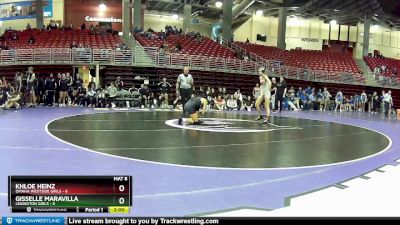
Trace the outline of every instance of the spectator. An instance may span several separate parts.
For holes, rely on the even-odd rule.
[[[181,42],[177,42],[175,46],[178,51],[178,53],[182,51],[182,47],[180,43]]]
[[[31,30],[31,26],[29,22],[26,27],[26,30]]]
[[[114,82],[111,82],[111,83],[107,90],[109,96],[108,101],[108,107],[113,108],[115,108],[115,99],[117,95],[117,91],[118,91],[116,87],[115,86]]]
[[[380,100],[379,96],[378,96],[376,91],[374,91],[372,97],[371,96],[372,108],[371,113],[374,114],[375,112],[375,115],[378,111],[379,106],[380,104]]]
[[[84,23],[82,23],[81,28],[81,30],[85,30],[86,28],[86,24]]]
[[[94,27],[92,23],[91,26],[89,28],[89,32],[91,35],[95,35],[96,33],[95,27]]]
[[[242,110],[244,108],[243,101],[243,96],[238,88],[237,93],[236,91],[233,97],[234,97],[234,98],[237,102],[237,109]]]
[[[254,102],[249,94],[246,99],[245,97],[244,100],[244,104],[245,108],[247,111],[251,111],[254,106]]]
[[[322,104],[321,106],[321,110],[326,111],[326,107],[327,109],[329,102],[330,104],[330,98],[332,97],[330,93],[327,89],[327,87],[324,87],[324,91],[322,92],[323,98]]]
[[[393,107],[393,100],[391,94],[391,90],[390,90],[384,95],[383,99],[384,105],[384,114],[385,118],[389,118],[391,108]]]
[[[19,40],[19,38],[16,32],[13,32],[11,36],[11,40]]]
[[[33,35],[32,34],[28,41],[28,44],[33,45],[37,42],[36,41]]]
[[[247,43],[249,43],[249,39],[247,37],[246,42]]]
[[[336,112],[338,109],[338,107],[341,113],[342,110],[342,106],[344,98],[342,92],[339,90],[336,95],[335,100],[336,105],[335,110]]]
[[[360,105],[361,111],[365,112],[366,110],[366,104],[368,100],[367,95],[365,91],[365,89],[361,94],[360,101],[361,99],[361,107]]]
[[[219,95],[218,97],[214,99],[214,103],[215,109],[219,110],[223,110],[225,109],[225,105],[226,103],[224,99]],[[232,97],[233,99],[233,96]]]
[[[233,95],[231,95],[227,98],[229,98],[227,101],[226,105],[228,110],[236,110],[240,109],[238,105],[238,103],[236,99],[235,99]]]
[[[150,102],[149,103],[150,97],[150,90],[149,90],[147,85],[143,84],[142,84],[140,89],[139,89],[141,104],[141,108],[145,108],[145,107],[147,108]]]
[[[276,88],[275,105],[275,109],[277,109],[278,107],[278,103],[279,101],[279,112],[283,111],[282,110],[282,104],[284,100],[285,96],[286,98],[287,86],[286,82],[283,77],[284,76],[280,76],[280,80],[277,84],[276,82]]]
[[[117,89],[118,90],[122,90],[124,87],[124,83],[121,79],[121,77],[117,77],[116,82],[115,80],[115,85]]]
[[[93,77],[91,77],[91,80],[88,84],[88,90],[96,90],[96,84]]]
[[[171,84],[167,82],[167,78],[165,76],[162,81],[162,82],[159,83],[158,86],[160,93],[160,99],[162,103],[162,108],[168,108],[169,103],[168,102],[169,93],[171,88]]]
[[[53,106],[55,93],[56,89],[56,81],[54,78],[52,73],[50,73],[49,77],[45,80],[45,84],[44,87],[46,99],[45,100],[45,105],[49,106]]]
[[[73,48],[77,48],[78,46],[76,42],[74,41],[73,41],[70,47],[72,49]]]

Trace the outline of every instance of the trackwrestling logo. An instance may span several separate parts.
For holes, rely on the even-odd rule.
[[[215,132],[240,133],[270,132],[269,131],[289,129],[302,129],[298,127],[284,126],[279,126],[272,123],[267,125],[268,124],[262,124],[259,122],[250,120],[236,119],[214,118],[200,118],[201,124],[199,125],[190,125],[185,122],[181,125],[178,124],[178,119],[167,120],[165,123],[166,125],[178,128],[185,129],[202,131]]]

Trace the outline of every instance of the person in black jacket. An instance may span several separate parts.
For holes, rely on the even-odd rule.
[[[169,103],[168,105],[169,98],[168,94],[169,94],[171,88],[171,84],[166,81],[168,80],[164,77],[162,82],[159,83],[158,86],[160,93],[160,102],[162,102],[162,108],[168,108]]]
[[[47,79],[45,80],[45,84],[44,86],[46,99],[45,100],[45,104],[48,106],[53,106],[55,92],[56,90],[56,81],[54,78],[53,74],[51,73]]]

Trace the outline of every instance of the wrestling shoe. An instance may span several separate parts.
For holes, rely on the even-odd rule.
[[[182,125],[182,120],[183,122],[182,118],[179,118],[178,123],[180,125]]]
[[[268,118],[264,120],[263,123],[264,124],[269,124],[270,123],[270,119]]]
[[[258,116],[255,120],[256,121],[262,120],[264,118],[262,116]]]

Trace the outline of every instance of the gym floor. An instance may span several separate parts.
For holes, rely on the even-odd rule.
[[[0,173],[4,182],[0,182],[0,212],[4,215],[10,212],[7,206],[7,184],[6,180],[8,175],[133,175],[133,204],[131,216],[179,216],[196,215],[238,208],[256,208],[270,210],[280,208],[286,205],[291,196],[298,195],[338,183],[362,175],[383,165],[390,164],[400,158],[400,123],[397,119],[387,120],[380,116],[359,112],[348,113],[330,112],[287,112],[273,114],[272,124],[267,125],[254,121],[255,112],[207,112],[201,126],[178,125],[176,120],[181,113],[174,111],[139,110],[119,111],[113,110],[105,111],[83,108],[39,108],[14,111],[0,111],[2,139],[0,146]]]

